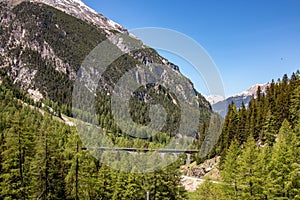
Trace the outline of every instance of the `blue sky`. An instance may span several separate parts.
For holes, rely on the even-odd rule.
[[[226,97],[238,93],[239,93],[257,83],[264,83],[281,78],[283,74],[287,73],[288,75],[300,68],[300,1],[296,0],[228,0],[223,1],[215,0],[153,0],[149,1],[133,0],[83,0],[87,5],[130,30],[131,29],[146,27],[161,27],[175,30],[187,35],[197,41],[201,46],[205,48],[216,64],[223,80]],[[183,60],[178,57],[165,52],[160,53],[179,66],[181,71],[192,80],[199,91],[205,94],[210,93],[203,87],[203,81],[198,78],[193,71],[191,66]]]

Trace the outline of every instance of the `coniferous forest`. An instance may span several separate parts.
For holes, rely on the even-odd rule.
[[[218,183],[212,183],[208,180],[199,187],[193,198],[204,199],[300,199],[300,108],[300,76],[299,71],[293,74],[289,79],[285,74],[281,80],[276,82],[272,81],[265,95],[258,88],[256,98],[253,98],[247,109],[244,105],[238,110],[233,102],[229,107],[227,115],[225,119],[221,136],[217,145],[214,150],[217,155],[221,155],[221,160],[220,170],[222,178],[222,182]]]
[[[1,154],[0,161],[1,199],[146,199],[145,192],[149,191],[153,199],[184,199],[189,197],[179,185],[180,179],[179,166],[184,163],[178,162],[162,170],[146,174],[131,174],[114,170],[102,164],[83,149],[75,128],[69,126],[62,122],[60,118],[36,106],[29,106],[30,100],[23,98],[16,98],[24,96],[1,84],[0,98],[1,102],[1,129],[0,146]],[[229,111],[225,119],[222,134],[211,156],[220,155],[222,159],[220,167],[222,182],[214,183],[208,180],[200,186],[196,192],[192,194],[192,199],[299,199],[300,189],[300,167],[299,163],[300,157],[299,139],[300,127],[300,80],[299,73],[295,73],[289,79],[286,75],[278,82],[272,82],[265,95],[258,90],[257,95],[250,103],[248,108],[243,106],[238,110],[234,104],[229,105]]]
[[[126,173],[114,170],[102,164],[87,151],[85,151],[74,127],[71,127],[60,121],[58,117],[52,115],[36,107],[31,107],[14,97],[14,92],[1,85],[0,89],[1,109],[0,119],[1,123],[0,151],[0,178],[1,182],[0,193],[0,199],[145,199],[147,190],[154,199],[184,199],[185,195],[184,191],[179,185],[180,178],[178,170],[179,163],[175,163],[165,169],[151,173],[143,174],[134,174]]]
[[[181,183],[181,166],[185,165],[185,155],[179,156],[177,161],[166,167],[150,173],[131,173],[136,169],[118,170],[112,169],[93,157],[82,142],[75,126],[70,126],[77,111],[72,105],[72,93],[74,77],[84,58],[98,43],[106,39],[106,32],[100,28],[46,5],[24,1],[11,9],[4,3],[0,1],[0,45],[3,54],[0,58],[0,199],[10,200],[40,199],[47,200],[54,199],[81,200],[90,199],[109,200],[146,199],[147,191],[151,200],[166,200],[189,199],[193,200],[262,199],[300,199],[300,71],[295,72],[289,77],[285,75],[277,81],[271,81],[265,93],[259,89],[248,105],[243,105],[239,108],[233,103],[229,105],[227,114],[224,120],[221,134],[217,142],[204,158],[197,154],[191,157],[191,163],[200,164],[208,159],[220,156],[221,160],[217,168],[221,179],[215,180],[206,179],[194,193],[186,192]],[[106,136],[118,147],[149,149],[159,149],[167,146],[180,124],[180,108],[172,94],[167,88],[152,84],[139,88],[130,100],[130,114],[136,125],[130,127],[138,137],[132,138],[122,131],[113,118],[110,95],[118,79],[134,66],[145,63],[162,62],[162,58],[150,47],[138,51],[124,54],[110,65],[97,89],[95,102],[96,118],[88,112],[80,112],[79,118],[86,122],[96,120],[105,131]],[[202,144],[204,149],[214,143],[211,138],[204,142],[210,119],[215,116],[209,104],[202,95],[195,91],[198,101],[202,119],[197,133],[189,133],[194,139],[192,145],[200,151]],[[161,104],[167,112],[166,124],[157,135],[144,139],[144,131],[136,127],[150,123],[150,108],[149,104]],[[40,90],[42,97],[39,101],[34,101],[27,92],[29,88]],[[179,74],[178,66],[168,63]],[[105,30],[113,33],[117,30]],[[222,118],[218,116],[216,121]]]

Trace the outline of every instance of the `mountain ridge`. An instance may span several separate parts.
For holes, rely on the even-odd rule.
[[[128,32],[124,27],[117,23],[107,18],[93,9],[87,6],[83,1],[79,0],[3,0],[10,3],[10,5],[15,6],[23,2],[29,2],[42,3],[48,5],[64,12],[70,15],[85,21],[91,24],[95,25],[99,28],[104,29],[105,33],[111,35],[113,31],[117,31],[123,33],[128,33]]]
[[[157,73],[157,77],[169,84],[176,87],[187,103],[191,103],[188,99],[194,98],[199,109],[205,113],[203,118],[208,119],[211,112],[211,107],[208,101],[194,89],[192,82],[181,74],[178,67],[161,56],[155,51],[127,33],[122,33],[114,31],[107,33],[108,27],[104,30],[98,27],[51,6],[38,2],[24,1],[11,8],[0,2],[1,11],[0,16],[1,22],[0,29],[3,33],[0,42],[0,66],[2,73],[10,79],[12,84],[16,86],[37,102],[46,99],[61,106],[64,114],[71,115],[74,83],[77,77],[77,73],[86,57],[92,50],[105,40],[117,49],[121,56],[108,66],[104,74],[100,78],[96,92],[98,105],[103,105],[97,111],[99,115],[104,115],[102,119],[109,118],[110,122],[108,125],[116,129],[117,125],[112,123],[109,94],[111,94],[118,80],[128,71],[135,67],[137,72],[132,75],[139,84],[144,85],[141,78],[146,76],[147,70]],[[137,106],[138,102],[158,102],[166,107],[170,116],[168,120],[169,124],[176,123],[175,129],[179,127],[179,121],[175,119],[180,116],[180,106],[175,94],[169,93],[168,89],[155,84],[143,86],[135,95],[134,107],[138,107],[145,113],[134,115],[143,125],[149,121],[148,114],[150,106],[144,104]],[[149,100],[149,92],[155,92],[156,99]],[[87,87],[90,77],[85,76],[81,79],[87,80]],[[70,0],[64,0],[64,2],[79,4]],[[177,83],[177,79],[183,79],[182,83]],[[175,132],[167,127],[164,131],[168,130]],[[173,71],[170,75],[167,70]],[[172,74],[176,74],[175,80]],[[160,65],[160,70],[156,67]]]
[[[233,101],[239,109],[243,104],[247,107],[251,99],[257,97],[257,91],[260,86],[261,93],[265,94],[267,89],[270,85],[270,83],[266,83],[264,84],[257,84],[252,86],[248,89],[238,94],[233,95],[226,98],[222,97],[218,95],[212,95],[207,97],[207,100],[209,100],[212,106],[213,110],[219,114],[223,117],[227,114],[227,110],[229,103],[230,105]]]

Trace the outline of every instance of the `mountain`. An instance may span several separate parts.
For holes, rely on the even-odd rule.
[[[36,2],[43,3],[56,8],[70,15],[83,20],[87,22],[95,25],[99,28],[105,31],[105,33],[110,35],[114,31],[126,33],[127,31],[125,28],[102,15],[89,7],[80,0],[29,0],[32,2]]]
[[[210,103],[212,105],[224,100],[225,100],[225,97],[224,97],[220,95],[208,95],[210,96],[205,96],[205,97]]]
[[[247,107],[249,103],[252,98],[256,98],[258,89],[260,86],[261,93],[266,93],[267,88],[271,85],[268,83],[266,84],[257,84],[239,94],[234,95],[229,97],[224,100],[222,100],[222,97],[218,96],[210,96],[207,98],[208,100],[212,105],[213,110],[218,113],[224,118],[227,113],[227,111],[228,105],[232,103],[233,101],[236,105],[238,109],[239,108],[241,107],[243,103]]]
[[[36,102],[48,100],[59,105],[65,114],[71,115],[73,87],[77,73],[87,55],[99,44],[104,41],[109,41],[111,46],[124,54],[110,64],[106,71],[100,79],[98,88],[94,89],[89,76],[81,77],[85,82],[85,86],[97,96],[96,100],[99,106],[97,113],[105,118],[109,118],[108,126],[117,127],[111,120],[110,101],[106,96],[112,93],[113,89],[124,73],[138,65],[138,71],[133,75],[136,81],[142,84],[143,80],[141,77],[147,77],[146,70],[156,71],[160,79],[177,88],[177,92],[181,94],[187,102],[191,93],[196,98],[200,108],[207,113],[211,113],[211,107],[208,101],[199,93],[195,90],[191,81],[181,74],[178,67],[159,55],[155,50],[145,45],[135,37],[128,33],[126,29],[86,6],[82,1],[78,0],[15,0],[13,1],[1,1],[0,6],[0,31],[1,35],[0,42],[0,81],[6,81],[7,86],[15,87],[15,89],[23,92]],[[139,123],[145,124],[149,123],[149,106],[145,106],[146,102],[162,104],[171,116],[166,120],[176,124],[177,129],[180,123],[176,119],[180,114],[180,106],[177,97],[166,88],[155,85],[148,85],[136,92],[133,101],[137,111],[142,109],[145,113],[137,114],[131,113]],[[155,98],[151,100],[147,89],[156,94]],[[187,84],[181,85],[176,80],[183,79]],[[176,73],[177,79],[173,78],[169,72]],[[160,64],[163,68],[157,68],[154,63]],[[141,69],[140,65],[145,65],[148,69]],[[135,46],[141,47],[136,51]],[[137,103],[141,99],[144,103]],[[175,131],[166,128],[163,130]]]
[[[158,149],[166,148],[181,126],[181,109],[183,105],[171,89],[157,84],[148,84],[137,89],[129,100],[130,112],[134,127],[128,127],[137,132],[133,137],[119,127],[113,116],[111,105],[111,97],[118,82],[126,73],[130,73],[132,69],[137,68],[136,73],[131,73],[134,82],[143,83],[148,71],[155,71],[158,78],[170,85],[174,85],[178,92],[189,102],[190,96],[198,101],[193,104],[200,108],[187,114],[200,113],[210,116],[211,112],[210,104],[194,88],[191,82],[179,72],[179,68],[162,57],[153,49],[146,46],[124,28],[92,10],[79,1],[63,0],[47,1],[0,1],[0,110],[0,161],[0,199],[143,199],[147,190],[152,197],[159,199],[185,199],[185,194],[180,185],[179,162],[169,167],[159,169],[152,173],[135,173],[144,170],[147,166],[159,168],[159,156],[144,157],[148,159],[137,167],[133,166],[140,161],[134,153],[134,160],[129,160],[126,152],[114,154],[97,151],[101,155],[106,154],[113,163],[115,170],[106,162],[95,159],[87,150],[90,145],[80,137],[80,131],[66,122],[75,122],[73,117],[86,122],[97,121],[104,131],[107,139],[117,147]],[[85,74],[83,61],[93,49],[104,42],[120,56],[107,66],[95,88],[91,84],[89,75],[98,75],[98,73]],[[138,128],[151,123],[151,115],[158,114],[149,108],[154,104],[162,105],[167,114],[165,126],[161,128],[159,134],[150,137]],[[90,110],[83,112],[73,105],[72,99],[78,73],[83,81],[85,90],[95,98],[95,102],[92,106],[84,104]],[[185,85],[181,84],[172,74],[185,81]],[[180,132],[181,136],[189,135],[195,132]],[[177,146],[186,141],[181,139],[175,142]],[[93,142],[101,142],[101,139],[89,138]],[[80,96],[84,100],[89,100],[90,96]],[[89,112],[94,105],[96,114]],[[120,162],[120,168],[116,167],[115,162]],[[154,62],[161,66],[155,66]]]
[[[89,7],[80,0],[26,0],[30,2],[41,3],[48,5],[66,13],[77,18],[87,22],[95,25],[106,32],[108,34],[112,34],[113,31],[123,32],[124,33],[128,31],[125,28],[102,15]],[[3,0],[6,1],[12,7],[13,7],[21,3],[27,1],[25,0]]]

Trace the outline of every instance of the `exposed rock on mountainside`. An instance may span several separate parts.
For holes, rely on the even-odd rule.
[[[221,177],[219,172],[220,156],[207,160],[203,163],[199,165],[196,165],[196,163],[193,163],[189,165],[181,166],[181,171],[184,175],[181,180],[181,184],[185,187],[186,190],[190,192],[194,192],[198,187],[198,186],[204,182],[206,178],[208,178],[213,181],[219,181]]]
[[[192,164],[186,166],[186,165],[181,167],[181,171],[182,171],[184,175],[191,177],[199,178],[203,178],[205,176],[210,172],[218,167],[220,162],[220,158],[219,156],[208,160],[207,160],[203,163],[199,165],[196,165],[196,163],[192,163]],[[218,178],[217,176],[216,178]]]
[[[195,90],[191,81],[181,74],[178,67],[159,55],[155,50],[144,45],[139,39],[128,33],[126,29],[94,11],[78,0],[28,0],[24,1],[0,1],[0,31],[1,35],[0,42],[0,71],[1,78],[9,79],[10,83],[26,93],[36,101],[47,99],[64,107],[64,113],[72,116],[72,99],[74,83],[86,57],[93,49],[104,42],[108,42],[113,49],[117,49],[120,56],[107,65],[106,71],[102,75],[98,73],[86,73],[81,70],[81,77],[84,81],[84,86],[96,96],[97,113],[110,120],[109,126],[117,127],[111,119],[111,114],[109,94],[113,94],[116,85],[123,75],[133,69],[136,69],[132,76],[134,80],[144,86],[135,93],[133,103],[136,108],[140,108],[143,112],[133,117],[144,125],[149,123],[149,117],[147,118],[151,104],[161,104],[166,108],[168,115],[167,121],[170,126],[161,130],[168,132],[175,132],[180,126],[180,102],[169,89],[158,84],[144,84],[147,79],[147,71],[153,72],[158,79],[174,87],[177,93],[184,98],[184,102],[197,107],[201,110],[201,124],[210,117],[211,107],[208,101],[199,93]],[[187,116],[199,115],[198,109],[193,109]],[[97,76],[99,82],[92,82],[91,74]],[[197,129],[186,133],[194,136]],[[150,97],[149,92],[155,93],[155,98]],[[197,119],[193,118],[195,122],[199,123]],[[190,121],[185,119],[181,121]]]
[[[87,6],[81,0],[31,0],[29,1],[2,1],[1,6],[1,41],[1,68],[5,70],[15,83],[19,84],[24,91],[35,91],[40,93],[45,97],[52,98],[47,89],[49,84],[43,80],[38,80],[40,76],[51,73],[56,77],[60,77],[56,82],[65,82],[64,84],[71,88],[71,82],[75,79],[76,73],[80,66],[85,56],[98,44],[107,38],[124,52],[127,53],[137,61],[147,65],[151,63],[157,63],[178,71],[178,67],[169,62],[160,56],[153,50],[143,45],[140,41],[133,37],[128,37],[140,44],[142,49],[131,52],[131,44],[119,37],[116,33],[128,33],[126,29],[114,22],[108,19]],[[208,102],[202,96],[198,94],[202,104],[209,108]],[[15,6],[13,8],[5,6],[7,2]],[[60,12],[55,9],[63,11],[69,15]],[[79,18],[83,20],[88,23],[82,22]],[[50,5],[51,7],[45,6],[44,4]],[[41,81],[45,83],[38,83]],[[70,15],[77,18],[73,18]]]
[[[54,7],[70,15],[83,20],[87,22],[95,25],[106,32],[107,34],[111,34],[116,31],[119,32],[127,33],[127,30],[125,28],[109,19],[92,9],[85,4],[80,0],[5,0],[5,1],[9,2],[10,5],[14,6],[22,2],[27,1],[41,3]]]

